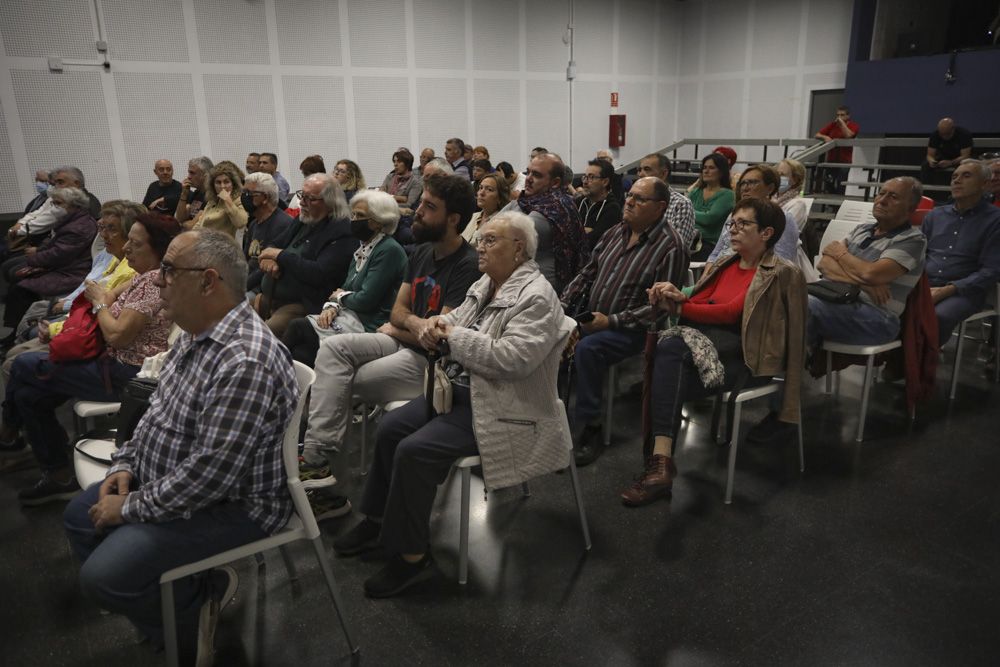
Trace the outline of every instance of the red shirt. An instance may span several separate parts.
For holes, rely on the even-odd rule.
[[[827,154],[826,161],[840,163],[851,163],[853,156],[853,147],[847,146],[830,149]],[[844,134],[838,121],[833,121],[822,128],[819,133],[827,136],[832,139],[847,138]],[[856,136],[859,130],[858,124],[850,120],[846,123],[851,132]]]
[[[682,317],[693,322],[705,324],[735,324],[740,321],[748,288],[756,272],[756,267],[745,269],[740,268],[738,259],[717,274],[710,284],[683,303]]]

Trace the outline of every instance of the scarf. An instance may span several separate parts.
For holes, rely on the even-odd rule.
[[[388,190],[389,194],[396,195],[403,189],[405,189],[408,185],[413,176],[412,170],[406,177],[402,176],[396,173],[393,173]]]
[[[659,333],[660,338],[680,336],[691,351],[694,363],[702,383],[707,388],[719,387],[723,385],[725,377],[725,370],[719,359],[717,350],[710,339],[703,332],[688,326],[679,325],[671,327]]]
[[[790,187],[784,194],[777,194],[772,198],[772,202],[776,204],[780,207],[784,207],[784,205],[793,199],[800,196],[800,191]]]
[[[554,258],[556,278],[560,285],[566,285],[575,277],[588,258],[588,253],[583,225],[574,201],[565,191],[558,189],[530,197],[523,193],[517,201],[521,211],[527,215],[534,211],[538,212],[549,221],[552,235],[552,250]]]
[[[361,270],[367,262],[376,245],[385,237],[384,233],[380,232],[373,236],[369,242],[361,244],[354,252],[355,266],[356,273],[360,273]]]

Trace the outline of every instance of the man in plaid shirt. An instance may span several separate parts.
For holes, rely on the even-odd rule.
[[[72,549],[82,562],[80,577],[83,591],[105,609],[127,616],[155,644],[162,641],[159,578],[163,572],[275,533],[283,527],[293,512],[282,457],[283,434],[293,414],[299,394],[290,355],[243,299],[247,265],[237,244],[224,233],[204,229],[181,234],[171,243],[164,257],[158,281],[166,314],[185,332],[171,350],[148,408],[130,440],[115,455],[103,484],[93,485],[70,503],[63,517]],[[197,650],[199,663],[211,656],[214,622],[220,608],[235,594],[236,578],[230,567],[183,580],[174,585],[181,656],[190,659]]]

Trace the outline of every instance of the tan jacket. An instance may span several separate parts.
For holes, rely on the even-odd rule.
[[[564,344],[576,323],[564,315],[558,297],[533,260],[520,265],[487,304],[491,278],[484,276],[471,286],[462,305],[441,318],[455,326],[449,337],[450,358],[462,364],[469,373],[474,430],[482,462],[484,482],[488,489],[504,488],[565,467],[569,462],[571,440],[565,411],[558,402],[556,377]],[[470,328],[484,304],[484,309],[477,331]]]
[[[801,272],[793,265],[769,250],[762,258],[746,295],[742,319],[741,338],[745,363],[754,376],[783,375],[785,382],[784,398],[779,420],[797,424],[799,416],[800,386],[805,360],[805,331],[808,309],[807,291]],[[694,289],[693,294],[698,292],[720,271],[731,263],[740,259],[739,255],[734,255],[713,265],[700,279]]]

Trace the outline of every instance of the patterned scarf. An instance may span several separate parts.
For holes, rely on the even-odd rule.
[[[719,387],[723,385],[725,377],[725,370],[719,359],[717,350],[710,339],[703,332],[688,326],[679,325],[671,327],[659,333],[660,338],[680,336],[692,353],[693,361],[703,385],[707,388]]]
[[[585,232],[574,202],[564,190],[558,189],[530,197],[523,193],[517,201],[520,208],[526,215],[536,210],[550,222],[552,236],[552,249],[555,261],[555,273],[560,285],[567,285],[577,274],[580,268],[585,265],[589,255],[588,246],[585,242]]]
[[[385,237],[385,233],[379,232],[367,243],[363,243],[358,247],[354,253],[355,265],[356,273],[359,273],[369,259],[372,252],[377,244]]]
[[[396,173],[393,174],[388,190],[389,194],[395,195],[400,193],[401,190],[406,188],[413,176],[412,170],[407,176],[402,176]]]

